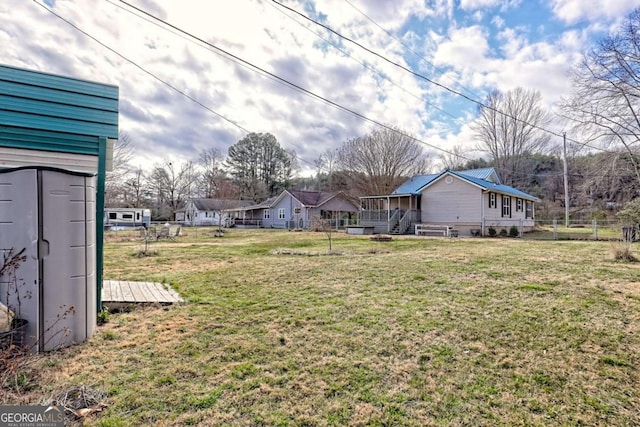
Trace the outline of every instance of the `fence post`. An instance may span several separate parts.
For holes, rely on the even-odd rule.
[[[553,222],[553,236],[554,240],[557,240],[558,238],[557,221],[557,219],[554,219]]]
[[[593,234],[593,238],[594,240],[598,240],[597,220],[597,219],[594,218],[592,221]]]
[[[520,218],[519,221],[519,235],[518,237],[522,238],[524,234],[524,227],[523,222],[524,222],[522,218]]]

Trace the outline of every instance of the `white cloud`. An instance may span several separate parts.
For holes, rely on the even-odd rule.
[[[501,11],[505,11],[509,9],[518,6],[522,0],[460,0],[460,8],[465,11],[472,11],[482,9],[494,8],[499,6]]]
[[[598,21],[604,18],[608,20],[616,20],[627,14],[638,6],[638,0],[632,0],[552,0],[552,7],[553,13],[560,19],[569,24],[574,24],[582,20],[591,21]]]
[[[456,28],[452,29],[447,39],[440,42],[434,55],[434,60],[437,64],[453,66],[455,68],[462,69],[472,65],[477,68],[483,68],[488,59],[487,57],[490,52],[489,44],[487,40],[488,35],[485,29],[480,26],[470,26],[472,27]]]
[[[493,7],[501,3],[504,0],[460,0],[460,8],[466,11],[480,9],[489,7]]]
[[[492,19],[491,22],[496,28],[500,29],[504,28],[505,24],[505,21],[499,15],[495,15]]]
[[[183,29],[292,82],[377,121],[398,126],[422,138],[447,147],[454,143],[469,144],[468,123],[472,118],[476,107],[403,71],[267,1],[237,0],[220,7],[212,2],[185,0],[178,2],[130,0]],[[233,61],[213,49],[134,16],[108,2],[89,2],[81,0],[56,0],[54,10],[150,72],[209,107],[251,131],[273,133],[285,148],[293,148],[310,163],[328,148],[334,148],[347,139],[369,132],[376,126],[316,100]],[[218,147],[225,154],[229,146],[243,137],[244,132],[183,96],[80,33],[30,1],[10,0],[0,2],[0,63],[113,84],[120,87],[120,127],[138,148],[137,161],[148,164],[168,158],[194,160],[203,148]],[[539,88],[549,104],[567,89],[566,70],[589,41],[589,35],[597,29],[608,28],[612,23],[595,17],[589,27],[577,26],[544,42],[533,40],[526,29],[510,27],[508,11],[494,17],[490,26],[462,26],[453,19],[455,0],[418,0],[388,1],[348,0],[357,8],[427,57],[419,70],[445,85],[467,92],[461,85],[480,95],[490,88],[508,89],[517,86]],[[326,17],[327,25],[408,68],[408,61],[418,61],[413,55],[344,0],[318,0],[304,4]],[[518,3],[513,0],[461,0],[459,8],[484,17],[487,7],[504,10]],[[579,2],[554,1],[554,11],[561,17],[584,16],[574,8]],[[307,11],[300,2],[286,3],[297,10]],[[341,50],[318,38],[316,33],[338,45]],[[364,68],[358,61],[376,68],[376,73]],[[443,107],[455,120],[437,109]],[[419,24],[407,28],[408,21]]]

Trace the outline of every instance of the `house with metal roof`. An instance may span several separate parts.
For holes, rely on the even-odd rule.
[[[535,216],[534,203],[540,201],[536,197],[502,183],[499,176],[494,168],[459,171],[446,170],[437,174],[414,176],[402,184],[389,195],[361,197],[360,225],[372,227],[379,233],[402,234],[413,234],[416,230],[416,226],[429,225],[428,229],[455,230],[458,235],[486,235],[490,226],[498,231],[516,226],[520,232],[533,228]]]
[[[256,226],[264,228],[299,229],[309,229],[315,219],[321,219],[327,221],[334,227],[340,227],[356,221],[359,209],[358,203],[342,192],[334,192],[336,193],[298,190],[284,190],[278,196],[268,199],[261,203],[239,209],[241,213],[235,221],[235,226]]]

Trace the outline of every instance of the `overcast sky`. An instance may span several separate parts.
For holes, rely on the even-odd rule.
[[[449,150],[454,144],[469,148],[476,146],[467,127],[476,115],[477,105],[448,89],[481,101],[491,89],[507,90],[520,86],[540,91],[549,109],[570,90],[567,70],[581,58],[581,53],[617,27],[626,14],[638,5],[638,0],[323,0],[294,1],[282,3],[439,85],[410,74],[269,0],[131,0],[127,2],[210,44],[206,45],[135,10],[118,0],[1,0],[0,5],[0,63],[13,66],[117,85],[120,93],[119,130],[129,135],[135,149],[135,164],[146,168],[163,160],[197,160],[200,151],[214,146],[224,153],[248,132],[272,132],[284,148],[295,150],[306,170],[324,151],[338,147],[343,141],[371,132],[377,125],[283,84],[283,79],[371,120],[399,127],[426,142],[424,149],[437,154],[434,146]],[[221,49],[272,74],[268,76],[222,53]],[[113,50],[106,48],[50,12],[60,16]]]

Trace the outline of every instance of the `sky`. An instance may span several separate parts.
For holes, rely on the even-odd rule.
[[[325,152],[338,148],[344,141],[370,133],[382,124],[397,127],[417,138],[425,151],[434,157],[459,145],[473,157],[480,156],[470,126],[477,113],[478,101],[483,101],[489,91],[521,87],[540,91],[544,107],[554,111],[562,97],[571,94],[569,72],[587,50],[618,27],[622,19],[638,5],[638,0],[283,0],[284,7],[271,0],[27,0],[1,0],[0,5],[0,64],[115,85],[119,87],[119,130],[130,139],[134,152],[133,166],[148,169],[164,161],[197,161],[201,152],[215,147],[224,154],[249,132],[270,132],[284,148],[297,151],[301,175],[311,175],[316,160]],[[331,33],[311,19],[337,32]]]

